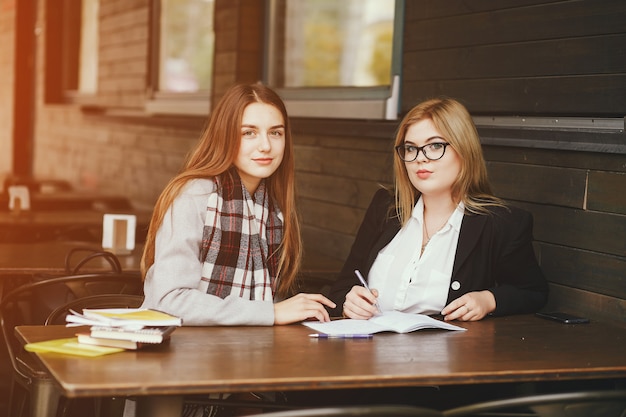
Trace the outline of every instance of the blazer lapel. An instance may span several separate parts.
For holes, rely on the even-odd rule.
[[[452,274],[454,277],[460,268],[479,241],[488,216],[484,215],[479,215],[465,214],[463,218]]]

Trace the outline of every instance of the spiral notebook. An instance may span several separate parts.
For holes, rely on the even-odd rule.
[[[161,343],[168,339],[177,326],[149,327],[145,327],[141,329],[130,329],[117,327],[97,326],[92,326],[90,330],[90,337],[98,339],[105,339],[126,340],[138,343],[155,344]]]

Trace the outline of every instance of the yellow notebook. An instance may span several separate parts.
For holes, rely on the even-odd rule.
[[[177,325],[181,320],[177,317],[159,311],[148,309],[101,309],[97,310],[91,309],[85,309],[82,313],[88,317],[97,317],[101,316],[114,319],[143,321],[148,325],[154,325],[154,323],[159,323],[158,325]],[[167,324],[162,324],[164,322]]]
[[[79,344],[76,336],[72,338],[68,338],[51,340],[26,344],[24,347],[29,352],[41,353],[50,352],[80,356],[91,357],[95,357],[124,351],[124,349],[111,347]]]

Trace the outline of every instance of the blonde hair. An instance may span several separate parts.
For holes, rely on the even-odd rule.
[[[293,289],[302,256],[302,244],[296,207],[295,184],[295,169],[293,144],[289,121],[285,105],[278,95],[269,87],[259,84],[244,85],[238,84],[230,88],[221,99],[213,111],[197,145],[191,152],[182,171],[169,182],[156,202],[148,231],[141,264],[141,269],[143,277],[154,262],[156,234],[168,209],[189,180],[200,178],[211,179],[224,173],[232,167],[239,151],[241,140],[241,127],[244,110],[250,103],[265,103],[273,106],[282,114],[285,130],[285,145],[283,158],[279,167],[265,182],[271,198],[279,207],[284,217],[283,238],[280,247],[280,257],[278,265],[277,292],[279,296],[287,296]]]
[[[504,206],[504,202],[493,195],[488,178],[486,166],[477,130],[467,109],[459,102],[450,98],[438,98],[425,101],[415,106],[406,114],[398,128],[393,147],[403,144],[408,130],[410,126],[424,119],[429,119],[443,137],[460,157],[461,163],[461,169],[458,177],[452,187],[452,198],[456,201],[463,201],[466,211],[476,214],[486,214],[488,206]],[[395,195],[396,211],[402,225],[409,219],[416,202],[421,194],[410,182],[405,162],[396,155],[394,159]]]

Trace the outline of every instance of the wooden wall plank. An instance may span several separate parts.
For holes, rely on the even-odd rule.
[[[585,195],[586,179],[586,170],[581,170],[533,165],[492,162],[487,163],[490,180],[496,195],[505,199],[519,200],[544,204],[551,204],[582,209]]]
[[[414,105],[428,98],[444,95],[457,98],[463,102],[473,114],[538,115],[613,117],[623,117],[626,113],[626,94],[622,94],[626,87],[626,74],[609,75],[600,77],[593,74],[586,76],[574,76],[496,79],[415,81],[406,79],[403,86],[402,110],[406,111]]]
[[[413,79],[422,80],[471,79],[552,76],[556,74],[578,75],[593,74],[609,74],[624,73],[624,62],[626,62],[626,34],[611,34],[590,38],[554,39],[515,43],[515,45],[501,43],[492,45],[470,47],[464,46],[455,48],[418,50],[405,53],[403,57],[405,71],[409,71]],[[584,59],[592,55],[595,59]],[[602,50],[598,51],[599,46]]]
[[[347,257],[354,240],[353,236],[338,233],[306,225],[302,225],[302,237],[305,244],[305,250],[311,250],[343,263]]]
[[[594,210],[617,213],[626,214],[626,173],[593,171],[589,175],[588,195],[587,208],[590,210]]]
[[[559,150],[539,149],[516,147],[508,147],[487,145],[483,145],[483,153],[487,161],[495,161],[537,165],[544,165],[554,167],[574,168],[585,169],[600,171],[609,171],[626,173],[626,158],[624,155],[616,154],[585,152],[579,152]],[[480,137],[487,137],[491,134],[479,128]],[[534,139],[540,139],[544,137],[543,133],[539,131],[539,134],[531,136]],[[606,140],[599,137],[598,142]],[[527,130],[528,137],[532,132]]]
[[[322,119],[316,118],[310,118],[294,117],[290,119],[292,123],[291,129],[294,136],[297,141],[304,140],[309,140],[313,137],[318,138],[335,139],[336,145],[341,144],[336,139],[338,135],[342,138],[353,138],[361,140],[365,138],[376,139],[375,141],[366,141],[365,146],[380,146],[381,141],[386,138],[393,139],[398,123],[394,120],[387,121],[373,120]],[[315,136],[310,135],[315,132]]]
[[[626,14],[626,3],[620,0],[605,0],[601,4],[585,1],[544,2],[535,6],[514,8],[498,7],[500,2],[493,2],[494,8],[484,12],[461,14],[453,14],[432,19],[427,13],[421,14],[423,1],[407,1],[406,8],[405,27],[411,28],[410,36],[406,36],[403,47],[405,51],[413,51],[423,49],[440,49],[476,45],[488,45],[498,43],[513,43],[537,40],[595,36],[612,33],[623,33]]]
[[[551,284],[548,304],[544,307],[543,311],[562,311],[584,316],[588,317],[592,319],[626,322],[626,300],[568,287],[555,284]]]
[[[341,233],[352,236],[356,235],[357,232],[365,213],[365,209],[331,203],[325,201],[306,199],[299,206],[300,216],[302,220],[302,224],[306,224],[333,232]]]
[[[626,215],[614,214],[579,210],[568,208],[516,201],[512,204],[528,210],[534,215],[534,238],[538,241],[571,247],[618,256],[626,256],[626,239],[622,238],[626,235]]]
[[[328,175],[321,175],[312,173],[298,172],[296,180],[296,192],[302,201],[311,200],[326,201],[332,203],[357,208],[366,209],[374,194],[380,187],[379,183],[374,181],[365,181]]]
[[[541,6],[547,3],[557,3],[565,1],[563,0],[555,0],[551,1],[541,0],[500,0],[496,2],[492,0],[474,0],[470,1],[462,0],[448,0],[444,1],[438,0],[419,0],[419,8],[407,8],[407,20],[428,20],[443,17],[461,15],[480,12],[486,12],[504,9],[525,7],[537,5]]]
[[[619,257],[563,246],[552,245],[544,243],[540,244],[541,268],[550,282],[566,286],[620,298],[626,300],[626,257]]]
[[[321,157],[321,168],[324,173],[354,179],[388,183],[392,181],[392,173],[391,168],[393,155],[390,150],[384,153],[376,152],[367,152],[356,149],[345,150],[324,148],[319,150]]]
[[[601,170],[611,170],[621,172],[626,168],[623,158],[626,153],[626,142],[621,118],[608,120],[603,118],[587,117],[580,119],[565,118],[561,115],[542,118],[546,125],[542,128],[527,125],[534,121],[522,115],[518,115],[510,119],[518,124],[513,124],[509,127],[494,125],[498,119],[495,114],[489,117],[476,117],[477,127],[481,135],[481,142],[486,146],[495,146],[506,147],[511,149],[520,148],[527,150],[538,148],[545,150],[553,149],[563,153],[564,163],[558,159],[554,160],[555,166],[563,166],[568,160],[567,155],[575,152],[588,158],[589,162],[581,161],[582,166],[594,167],[593,163],[599,159],[594,157],[595,154],[612,154],[616,156],[605,160],[612,166],[597,166]],[[586,126],[574,127],[574,124],[581,122]],[[607,128],[609,122],[614,126]]]

